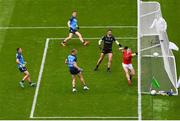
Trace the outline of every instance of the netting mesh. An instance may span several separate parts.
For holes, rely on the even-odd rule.
[[[142,92],[148,93],[152,88],[152,79],[154,78],[159,82],[160,86],[160,88],[155,89],[158,91],[162,90],[164,91],[168,91],[173,90],[174,94],[178,94],[178,91],[176,87],[177,82],[176,67],[175,58],[172,52],[169,48],[169,43],[168,36],[166,32],[167,31],[161,31],[156,27],[151,27],[155,19],[159,20],[159,17],[162,17],[160,8],[160,4],[156,2],[141,2],[140,9],[140,36],[141,34],[140,43],[140,48],[141,54],[140,52],[141,62],[141,70],[140,68],[141,72],[140,71],[141,77],[141,87]],[[156,56],[153,54],[157,54]],[[158,23],[162,23],[162,20],[161,22]],[[160,27],[163,28],[163,26]],[[164,25],[166,24],[165,22]]]
[[[141,34],[157,34],[157,30],[154,28],[150,29],[150,27],[156,17],[156,16],[160,14],[159,4],[155,3],[149,3],[151,4],[143,2],[142,1],[140,11],[141,17],[140,15],[141,25],[141,29],[140,27],[141,31]]]
[[[164,66],[167,64],[163,62],[165,62],[164,59],[165,58],[171,61],[172,59],[173,61],[173,57],[164,57],[162,53],[162,50],[158,36],[146,36],[142,37],[142,45],[145,44],[151,46],[151,48],[144,49],[141,53],[141,82],[142,92],[148,92],[153,88],[151,84],[152,84],[152,79],[155,78],[158,82],[160,86],[160,88],[155,88],[156,91],[170,91],[172,88],[175,93],[176,91],[176,89],[172,83],[170,77],[172,77],[173,76],[169,76]],[[155,52],[159,54],[160,55],[156,56],[153,55]],[[168,61],[168,63],[172,63],[170,62]]]

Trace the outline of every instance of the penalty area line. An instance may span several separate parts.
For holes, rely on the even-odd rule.
[[[29,26],[23,26],[25,27],[21,26],[23,27],[18,26],[20,27],[14,26],[15,27],[11,26],[13,27],[0,27],[0,30],[13,29],[11,30],[15,29],[13,30],[20,29],[67,29],[70,27],[64,26],[51,26],[47,27],[49,26],[44,27],[42,26],[43,27],[39,26],[31,26],[27,27]],[[115,28],[120,29],[137,29],[137,26],[133,26],[123,25],[125,26],[121,25],[123,26],[119,25],[110,25],[108,26],[80,26],[80,28],[85,29],[99,29],[110,28],[114,29],[112,28],[117,29]]]
[[[124,40],[122,39],[127,40],[136,40],[138,38],[136,37],[116,37],[117,40]],[[99,37],[96,37],[92,38],[83,38],[86,40],[98,40],[102,38]],[[47,38],[50,40],[62,40],[66,38],[64,38]],[[80,39],[78,38],[71,38],[74,39]]]
[[[47,37],[46,41],[43,55],[40,69],[38,79],[37,86],[35,92],[32,106],[30,116],[30,118],[33,118],[36,105],[38,94],[40,86],[42,75],[44,68],[44,66],[46,58],[48,47],[49,43],[49,39]]]

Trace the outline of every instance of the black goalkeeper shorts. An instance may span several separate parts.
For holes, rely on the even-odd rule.
[[[102,52],[103,53],[105,54],[112,53],[112,50],[108,49],[103,49]]]

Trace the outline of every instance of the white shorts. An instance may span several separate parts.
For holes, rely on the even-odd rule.
[[[133,68],[132,64],[126,64],[122,63],[123,68],[126,68],[132,70],[130,69],[134,69]]]

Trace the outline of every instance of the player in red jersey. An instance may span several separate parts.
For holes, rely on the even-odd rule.
[[[122,65],[126,75],[126,77],[128,81],[128,85],[131,85],[132,84],[132,80],[131,80],[134,75],[135,75],[135,71],[132,65],[132,57],[137,55],[137,53],[132,53],[132,50],[126,46],[127,47],[124,47],[123,51],[122,48],[119,48],[119,50],[122,50],[123,54],[123,60]]]

